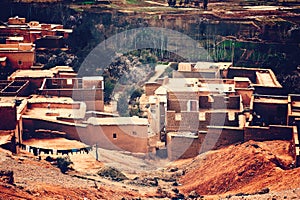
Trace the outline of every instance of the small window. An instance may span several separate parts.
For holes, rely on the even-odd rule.
[[[19,60],[18,63],[18,65],[22,65],[23,64],[21,60]]]
[[[136,131],[132,131],[133,136],[134,135],[137,135],[137,132]]]
[[[117,138],[117,134],[115,133],[113,133],[113,139],[116,139]]]
[[[52,85],[57,85],[58,83],[57,79],[53,79],[52,81]]]
[[[197,100],[188,100],[187,105],[187,111],[198,111],[198,108],[199,104]]]
[[[72,79],[68,78],[67,81],[67,85],[72,85],[73,82]]]

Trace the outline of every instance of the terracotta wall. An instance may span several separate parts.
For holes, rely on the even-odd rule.
[[[85,143],[89,144],[93,144],[98,143],[98,146],[102,148],[114,150],[120,150],[138,153],[147,153],[148,149],[148,142],[147,133],[148,129],[147,125],[140,126],[134,125],[112,125],[100,126],[88,125],[88,134],[84,138]],[[114,133],[116,137],[114,139]]]
[[[208,129],[207,133],[201,147],[201,151],[203,152],[208,151],[212,149],[217,149],[236,143],[245,141],[244,140],[244,130],[240,128],[236,127],[225,127],[209,126]]]
[[[145,88],[145,92],[146,96],[154,95],[155,90],[161,86],[161,84],[157,83],[146,83],[144,87]]]
[[[167,110],[173,110],[177,112],[186,111],[187,111],[187,104],[189,100],[199,101],[197,92],[173,92],[171,91],[167,93],[167,100],[168,98],[167,106]]]
[[[16,52],[14,51],[9,52],[7,51],[0,51],[0,57],[7,57],[8,61],[11,65],[13,69],[30,69],[30,67],[34,65],[35,61],[35,56],[33,51]]]
[[[1,118],[0,126],[0,130],[14,130],[16,128],[17,120],[16,111],[16,107],[14,106],[0,106],[0,120]]]
[[[293,136],[293,127],[289,126],[281,126],[271,125],[268,127],[246,126],[245,129],[245,135],[244,139],[245,141],[254,140],[258,141],[275,140],[292,140]]]
[[[253,110],[256,114],[260,115],[263,120],[266,124],[270,124],[275,125],[275,124],[280,125],[286,125],[287,123],[287,114],[288,104],[271,104],[272,100],[271,98],[269,103],[265,103],[255,102],[253,104]]]
[[[43,89],[42,91],[41,89],[41,94],[46,95],[58,96],[63,97],[70,97],[74,99],[76,101],[83,101],[86,103],[87,109],[88,110],[103,111],[104,109],[104,105],[103,90],[101,89],[94,90],[92,89],[80,89],[76,90],[70,89]]]
[[[228,72],[227,77],[229,79],[233,79],[235,77],[248,77],[252,83],[256,83],[256,71],[254,70],[245,70],[245,68],[230,68],[232,67],[228,68]]]
[[[177,118],[176,120],[176,115],[175,111],[167,111],[166,116],[166,131],[168,132],[185,131],[190,131],[194,132],[200,130],[207,130],[207,126],[230,126],[237,127],[239,126],[238,113],[235,113],[235,118],[232,120],[230,120],[227,112],[206,112],[205,115],[205,119],[203,120],[199,120],[199,112],[182,112],[180,113],[181,117],[180,116],[181,120]]]
[[[201,153],[211,150],[217,149],[233,144],[244,141],[244,130],[236,127],[209,127],[207,133],[199,133],[196,138],[194,137],[175,136],[172,134],[167,134],[167,141],[168,159],[173,160],[194,157]]]
[[[115,150],[120,150],[133,152],[138,153],[147,153],[148,149],[147,145],[148,141],[147,134],[148,129],[147,125],[139,126],[130,125],[108,126],[81,125],[76,125],[76,126],[72,123],[60,123],[54,122],[38,119],[25,118],[23,121],[23,127],[33,133],[34,131],[39,129],[54,130],[66,133],[67,138],[81,141],[89,145],[93,145],[97,143],[100,148]],[[113,138],[115,132],[117,138]]]
[[[187,158],[191,158],[197,156],[199,153],[201,145],[199,141],[199,138],[195,138],[178,136],[170,136],[168,133],[167,138],[167,147],[168,159],[171,160],[183,159]]]
[[[253,93],[253,89],[249,89],[247,88],[243,89],[239,88],[240,89],[235,89],[238,95],[241,95],[242,101],[243,106],[245,107],[249,107],[251,102],[251,98]]]

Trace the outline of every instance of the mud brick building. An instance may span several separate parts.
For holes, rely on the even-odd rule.
[[[229,64],[200,63],[179,63],[178,70],[173,73],[173,78],[167,78],[160,79],[156,82],[145,84],[145,95],[140,98],[144,101],[142,105],[148,105],[148,115],[151,131],[160,135],[160,140],[165,141],[169,159],[187,158],[212,149],[217,149],[227,145],[250,140],[264,141],[265,140],[286,140],[291,141],[292,153],[296,161],[299,159],[299,140],[297,126],[299,119],[297,104],[299,98],[295,95],[285,96],[281,86],[277,80],[273,72],[269,69],[233,67]]]
[[[1,37],[8,38],[6,37],[16,36],[23,38],[22,42],[27,43],[36,43],[39,48],[60,48],[64,46],[64,39],[68,38],[69,34],[73,33],[71,29],[64,29],[63,25],[57,24],[49,24],[41,23],[37,21],[26,22],[26,18],[22,18],[17,16],[15,17],[8,18],[8,22],[1,24],[0,29]]]
[[[15,44],[0,44],[0,57],[6,57],[6,67],[10,67],[15,70],[16,69],[30,69],[30,68],[35,62],[35,48],[33,44],[31,43],[19,43]]]
[[[46,95],[56,96],[63,97],[71,97],[77,101],[81,101],[85,102],[87,106],[87,110],[98,111],[104,111],[104,95],[103,97],[104,84],[103,77],[99,76],[94,77],[72,78],[48,78],[44,79],[39,91],[41,94]]]

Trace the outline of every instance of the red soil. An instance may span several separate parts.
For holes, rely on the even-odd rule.
[[[272,191],[277,191],[300,187],[300,168],[286,170],[292,165],[293,161],[292,157],[289,154],[290,143],[286,141],[278,141],[258,142],[250,141],[243,144],[235,145],[208,153],[207,156],[200,156],[194,159],[188,168],[186,173],[180,180],[181,186],[179,190],[187,194],[194,190],[203,195],[223,194],[228,193],[233,194],[242,192],[245,193],[254,193],[259,191],[264,188],[268,188]]]

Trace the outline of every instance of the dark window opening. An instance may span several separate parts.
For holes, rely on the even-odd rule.
[[[113,133],[113,139],[116,139],[117,138],[117,134],[115,133]]]
[[[18,65],[22,65],[22,61],[20,59],[18,62]]]

